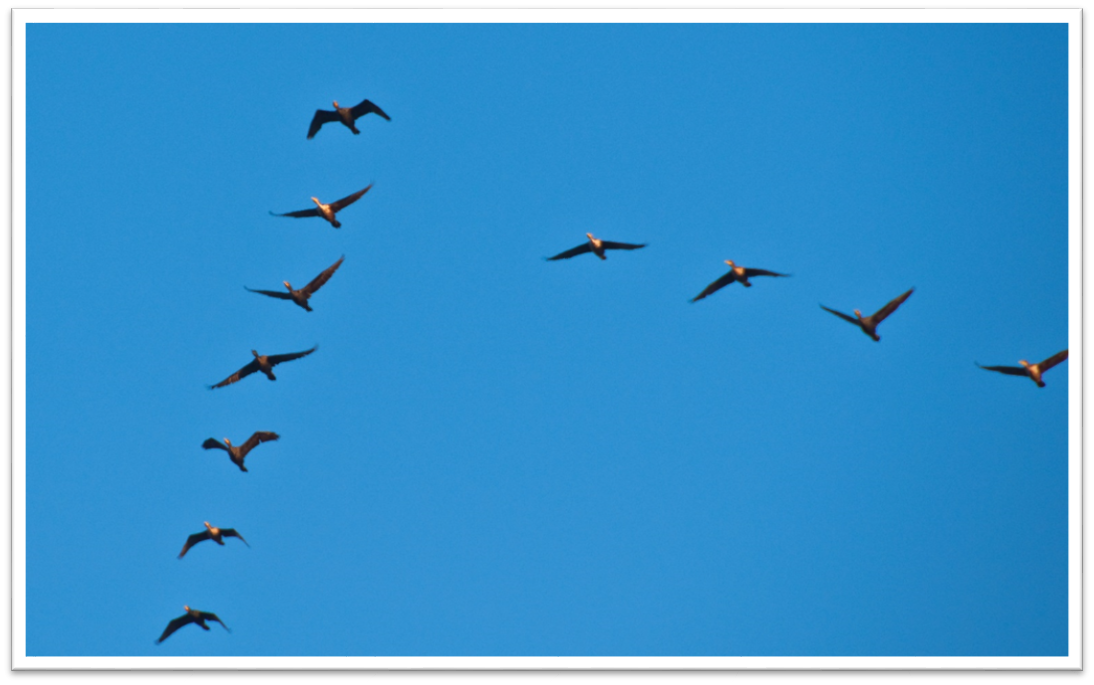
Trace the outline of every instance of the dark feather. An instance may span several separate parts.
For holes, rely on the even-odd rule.
[[[648,244],[634,244],[606,241],[601,241],[602,249],[611,249],[632,250],[645,247]]]
[[[903,303],[913,292],[914,288],[895,298],[879,310],[869,317],[875,324],[879,323],[885,319]]]
[[[860,323],[858,319],[854,317],[826,307],[824,305],[820,305],[822,309],[823,309],[857,326],[860,326]]]
[[[745,268],[745,277],[750,278],[754,276],[788,277],[791,275],[769,271],[769,270],[753,268]]]
[[[228,447],[219,441],[213,438],[209,438],[203,442],[202,447],[207,450],[212,449],[220,449],[228,451]]]
[[[249,544],[235,529],[229,528],[227,529],[221,529],[221,532],[224,537],[236,537],[243,541],[249,548]]]
[[[232,384],[257,371],[260,368],[256,359],[246,365],[230,376],[222,381],[210,387],[212,389],[223,387]]]
[[[280,436],[274,432],[260,431],[254,433],[249,439],[239,446],[241,458],[245,456],[255,447],[262,442],[278,440]]]
[[[373,184],[369,184],[367,187],[351,195],[334,202],[329,205],[333,212],[337,212],[355,202],[366,193],[370,190]]]
[[[375,113],[387,120],[390,121],[390,117],[371,101],[366,99],[357,105],[351,108],[351,113],[354,119],[356,119],[369,113]]]
[[[1029,376],[1028,372],[1024,367],[1018,366],[983,366],[976,363],[977,366],[983,369],[997,372],[1009,375],[1022,376]]]
[[[334,111],[324,110],[317,110],[310,125],[307,137],[309,139],[313,138],[314,136],[325,123],[336,121],[340,121],[341,118],[338,113]]]
[[[558,254],[552,257],[547,258],[548,261],[568,259],[581,254],[592,251],[592,246],[588,241],[578,246]]]
[[[301,352],[276,355],[271,355],[267,357],[268,360],[271,365],[275,365],[300,358],[308,355],[317,350],[318,346],[317,345],[312,348]]]
[[[329,267],[300,290],[310,296],[326,283],[340,266],[344,259],[344,255],[335,263]]]
[[[726,286],[734,282],[737,278],[731,269],[729,272],[707,286],[701,293],[690,301],[695,302],[704,298]]]
[[[1043,361],[1038,364],[1042,372],[1046,371],[1051,368],[1057,365],[1068,358],[1068,351],[1066,349]]]
[[[288,292],[280,291],[274,291],[250,289],[251,288],[245,286],[245,289],[251,292],[281,299],[291,300],[292,296]]]
[[[178,556],[179,560],[183,557],[192,546],[200,542],[211,538],[211,533],[207,530],[202,532],[193,534],[188,537],[187,541]]]
[[[160,643],[180,628],[187,624],[195,621],[194,617],[187,613],[169,622],[166,628],[159,638],[156,642]]]
[[[271,211],[269,213],[274,216],[283,217],[303,218],[308,217],[319,217],[321,215],[317,207],[314,208],[279,214]]]

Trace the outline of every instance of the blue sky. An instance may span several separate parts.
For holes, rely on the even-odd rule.
[[[813,25],[29,25],[27,31],[27,655],[68,655],[825,655],[1046,656],[1067,654],[1067,364],[1046,374],[1047,388],[973,366],[1042,360],[1067,346],[1067,25]],[[362,118],[358,137],[336,123],[305,140],[314,109],[370,98],[393,118]],[[312,300],[313,313],[243,290],[304,284],[344,254],[346,263]],[[881,327],[879,344],[817,306],[871,312],[914,285],[915,294]],[[299,351],[317,344],[316,354],[215,392],[206,389],[260,353]],[[208,437],[244,439],[258,429],[282,434],[248,456],[248,474],[199,445]],[[373,191],[339,215],[344,226],[268,216],[345,196],[374,181]],[[694,305],[687,301],[725,271],[724,259],[793,275],[729,287]],[[541,259],[581,243],[585,231],[610,240],[650,243],[644,250],[547,263]],[[234,632],[185,628],[157,647],[151,643],[185,604],[217,613]],[[252,546],[200,544],[179,562],[178,549],[205,521],[238,529]]]

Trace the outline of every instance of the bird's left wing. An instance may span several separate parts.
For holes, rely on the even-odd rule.
[[[232,528],[228,528],[226,529],[221,529],[222,535],[226,537],[236,537],[243,541],[249,548],[249,543],[247,543],[243,536],[238,533],[239,532]]]
[[[189,536],[178,557],[180,560],[192,546],[211,537],[211,533],[207,530],[200,533],[196,533]]]
[[[254,447],[263,442],[279,439],[279,435],[275,433],[266,431],[259,431],[254,433],[251,437],[240,446],[241,455],[247,455]]]
[[[344,259],[344,254],[339,260],[316,277],[301,290],[310,296],[326,283],[340,266]]]
[[[367,187],[351,195],[334,202],[329,205],[332,211],[337,212],[355,202],[366,193],[370,190],[373,184],[369,184]]]
[[[215,621],[219,623],[229,632],[231,632],[230,630],[217,615],[211,612],[199,612],[201,618],[207,621]]]
[[[1042,372],[1046,371],[1051,368],[1060,363],[1068,358],[1068,350],[1064,350],[1043,361],[1038,364]]]
[[[745,268],[745,274],[746,278],[750,278],[756,276],[788,277],[791,275],[785,274],[769,271],[769,270],[753,268]]]
[[[194,620],[189,614],[186,614],[170,621],[166,628],[156,642],[157,644],[160,643],[180,628]]]
[[[285,213],[276,213],[269,211],[272,216],[300,218],[309,217],[316,217],[321,216],[317,207],[316,208],[308,209]]]
[[[548,261],[568,259],[578,255],[583,254],[592,250],[591,244],[588,241],[578,246],[558,254],[552,257],[547,258]]]
[[[277,355],[271,355],[267,357],[270,364],[274,365],[293,360],[306,356],[316,351],[318,347],[317,344],[314,348],[300,352]]]
[[[895,298],[875,313],[870,317],[875,323],[879,323],[887,317],[901,305],[913,292],[913,288]]]
[[[1028,372],[1024,367],[1018,366],[983,366],[976,363],[977,366],[983,369],[997,372],[1009,375],[1022,376],[1029,376]]]
[[[603,249],[611,249],[632,250],[645,247],[648,244],[632,244],[619,242],[603,241],[601,242]]]
[[[339,114],[333,110],[317,110],[310,125],[307,137],[309,139],[313,138],[314,136],[325,123],[341,120]]]
[[[281,291],[274,291],[250,289],[249,287],[244,286],[246,290],[256,293],[280,299],[293,299],[289,293]]]
[[[729,272],[710,284],[698,295],[691,300],[691,302],[695,302],[704,298],[724,287],[734,282],[736,278],[734,273],[731,269]]]
[[[226,386],[232,384],[253,373],[259,369],[257,360],[256,360],[249,363],[230,376],[219,383],[210,386],[210,389],[214,389]]]
[[[357,105],[351,108],[351,112],[354,118],[355,119],[370,113],[375,113],[389,121],[392,119],[374,103],[367,99],[366,99]]]

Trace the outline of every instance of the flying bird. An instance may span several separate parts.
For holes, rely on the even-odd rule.
[[[703,299],[724,287],[738,281],[745,287],[752,287],[748,279],[755,276],[789,277],[789,275],[756,268],[747,268],[735,265],[734,261],[725,259],[725,264],[730,266],[729,272],[708,285],[701,293],[690,301],[694,302]]]
[[[314,352],[318,346],[301,352],[276,355],[260,355],[254,350],[250,351],[255,359],[224,380],[214,385],[208,387],[214,389],[232,384],[257,371],[262,371],[272,382],[277,379],[271,370],[275,365],[300,358],[308,355]]]
[[[310,198],[317,206],[316,208],[301,210],[280,214],[270,211],[269,213],[274,216],[299,218],[312,217],[320,217],[328,221],[335,228],[340,228],[342,224],[336,218],[336,213],[355,202],[372,188],[373,184],[369,184],[367,187],[351,195],[329,204],[323,204],[314,196]]]
[[[202,541],[211,539],[219,545],[224,546],[223,537],[237,537],[249,547],[249,543],[233,528],[219,528],[211,526],[208,522],[203,522],[207,530],[190,535],[177,558],[181,559],[191,547]],[[242,463],[240,460],[239,464],[242,469]]]
[[[340,107],[337,101],[333,101],[334,111],[326,110],[317,110],[310,125],[307,138],[312,139],[324,124],[338,121],[350,129],[356,135],[361,132],[355,127],[355,120],[369,113],[374,113],[390,121],[390,117],[370,100],[366,99],[357,105],[351,108]]]
[[[245,457],[252,449],[262,442],[278,440],[280,436],[274,432],[260,431],[254,433],[247,441],[240,445],[234,447],[228,438],[224,438],[224,444],[213,438],[209,438],[201,445],[205,449],[222,449],[228,453],[232,462],[236,464],[243,473],[248,471],[244,464]],[[195,535],[207,535],[202,532]],[[187,542],[187,549],[191,543]],[[182,552],[185,553],[186,547]]]
[[[291,301],[309,312],[313,311],[307,300],[321,287],[327,282],[342,263],[344,259],[344,254],[338,261],[321,273],[305,286],[298,290],[294,290],[288,281],[283,281],[283,285],[287,288],[288,292],[249,289],[245,286],[246,290],[272,297]]]
[[[1045,387],[1042,377],[1043,373],[1067,359],[1069,351],[1066,349],[1037,364],[1030,364],[1025,360],[1018,361],[1021,366],[982,366],[977,363],[980,368],[1009,375],[1030,377],[1039,387]]]
[[[194,623],[198,625],[203,629],[207,631],[211,629],[204,623],[207,621],[215,621],[219,623],[229,632],[232,632],[214,613],[201,611],[184,606],[186,613],[183,615],[170,621],[161,636],[156,640],[156,644],[162,643],[168,637],[180,628],[190,623]]]
[[[903,303],[913,293],[914,287],[894,299],[869,317],[863,317],[860,310],[854,309],[854,317],[821,305],[821,308],[847,321],[860,327],[864,333],[871,337],[875,341],[880,341],[880,337],[876,332],[877,326]]]
[[[605,251],[610,249],[631,250],[639,249],[648,245],[646,244],[633,244],[608,241],[595,238],[591,233],[586,233],[588,241],[576,247],[558,254],[552,257],[546,258],[549,261],[567,259],[589,252],[593,253],[602,260],[606,260]]]

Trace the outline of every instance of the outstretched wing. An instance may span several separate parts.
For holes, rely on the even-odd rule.
[[[269,211],[272,216],[301,218],[308,217],[316,217],[321,216],[317,207],[310,209],[300,210],[292,212],[279,214]]]
[[[691,302],[695,302],[704,298],[735,281],[736,279],[734,272],[732,270],[707,286],[701,293],[691,300]]]
[[[236,382],[258,370],[259,366],[257,360],[256,360],[249,363],[221,382],[209,387],[212,389],[223,387]]]
[[[861,325],[860,324],[859,320],[854,317],[826,307],[824,305],[820,305],[821,308],[857,326]]]
[[[602,241],[601,244],[604,249],[611,249],[632,250],[645,247],[648,244],[634,244],[606,241]]]
[[[228,528],[226,529],[221,529],[222,536],[229,537],[236,537],[243,541],[249,548],[249,543],[247,543],[243,536],[238,533],[239,532],[232,528]]]
[[[212,449],[221,449],[227,451],[229,451],[226,445],[217,440],[213,438],[208,438],[203,442],[202,447],[207,450]]]
[[[791,275],[769,271],[769,270],[753,268],[745,268],[745,277],[750,278],[754,276],[788,277]]]
[[[198,533],[196,533],[189,536],[178,557],[180,560],[192,546],[202,541],[209,539],[211,535],[208,530]]]
[[[371,101],[366,99],[351,109],[352,116],[356,119],[369,113],[375,113],[387,120],[390,121],[390,117]]]
[[[578,255],[583,254],[592,250],[591,244],[588,242],[584,243],[571,249],[558,254],[552,257],[547,258],[548,261],[568,259]]]
[[[274,291],[250,289],[249,287],[244,286],[246,290],[253,292],[280,299],[292,299],[290,293],[279,291]]]
[[[194,618],[188,613],[169,622],[166,628],[156,642],[157,644],[160,643],[180,628],[185,625],[194,621]]]
[[[879,310],[873,314],[870,318],[875,324],[879,323],[889,316],[894,311],[914,292],[914,287],[891,301]]]
[[[304,293],[310,296],[326,283],[340,266],[344,259],[344,255],[335,263],[329,267],[301,289]]]
[[[355,202],[366,193],[370,190],[373,184],[369,184],[367,187],[351,195],[334,202],[329,205],[333,212],[337,212]]]
[[[278,440],[280,436],[273,432],[260,431],[255,433],[245,442],[240,447],[241,456],[244,456],[255,447],[262,442]]]
[[[1039,363],[1038,365],[1042,373],[1057,365],[1068,358],[1068,351],[1066,349]]]
[[[317,344],[314,348],[300,352],[277,355],[271,355],[267,357],[270,364],[274,365],[293,360],[306,356],[316,351],[318,347]]]
[[[198,612],[201,618],[207,621],[215,621],[219,623],[229,632],[231,632],[229,628],[219,619],[216,614],[209,612]]]
[[[1006,366],[982,366],[975,362],[978,367],[986,370],[993,371],[1009,375],[1020,376],[1029,376],[1028,372],[1024,367]]]
[[[336,111],[321,110],[317,110],[310,125],[307,137],[309,139],[313,138],[314,136],[325,123],[335,121],[339,121],[340,117]]]

